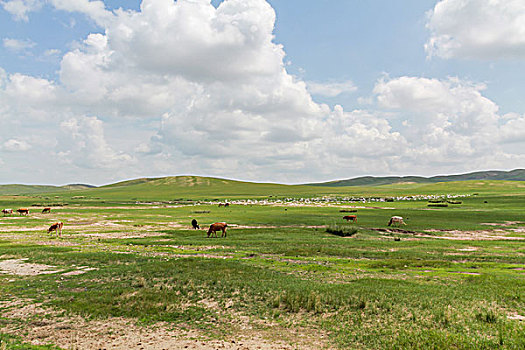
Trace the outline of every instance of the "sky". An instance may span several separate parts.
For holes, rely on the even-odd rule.
[[[0,183],[54,184],[83,183],[98,185],[134,178],[179,175],[200,175],[261,182],[296,183],[317,182],[361,176],[454,174],[483,170],[508,170],[525,167],[525,2],[521,0],[377,0],[373,1],[289,0],[0,0]]]

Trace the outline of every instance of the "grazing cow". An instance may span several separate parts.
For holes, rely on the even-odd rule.
[[[21,208],[17,209],[17,212],[21,215],[28,215],[29,213],[29,209],[24,208]]]
[[[10,215],[13,214],[13,210],[11,209],[3,209],[2,212],[4,216],[8,214]]]
[[[62,222],[56,222],[49,227],[48,232],[48,233],[52,233],[50,232],[55,231],[57,234],[57,236],[61,236],[63,224]]]
[[[215,223],[211,224],[209,229],[207,233],[207,236],[209,239],[210,235],[215,235],[213,236],[217,237],[217,233],[216,232],[220,230],[222,231],[221,237],[226,237],[226,232],[227,224],[224,222],[218,222],[220,223]]]
[[[51,208],[49,207],[47,207],[43,209],[42,212],[43,213],[50,213],[51,212]]]
[[[390,226],[395,223],[399,225],[404,224],[402,225],[406,225],[407,224],[403,221],[403,217],[397,216],[392,216],[388,224],[388,226]]]
[[[196,219],[193,219],[191,222],[193,229],[200,229],[200,225],[199,227],[198,223]]]
[[[219,203],[218,207],[219,206],[220,207],[224,206],[225,207],[229,207],[229,203]]]
[[[343,219],[348,221],[357,222],[357,216],[355,215],[346,215],[348,216],[344,216]]]

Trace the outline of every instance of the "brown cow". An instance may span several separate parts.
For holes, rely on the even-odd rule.
[[[211,224],[209,229],[207,233],[207,236],[209,239],[210,235],[215,235],[213,236],[217,237],[217,233],[216,232],[220,230],[222,231],[221,237],[226,237],[226,232],[227,224],[224,222],[217,222],[219,223],[215,223]]]
[[[61,236],[63,225],[63,223],[61,222],[56,222],[49,227],[48,232],[48,233],[52,233],[50,232],[55,231],[57,234],[57,236]]]
[[[357,222],[357,216],[355,215],[346,215],[348,216],[344,216],[343,219],[348,221]]]
[[[11,209],[2,209],[2,212],[4,216],[8,214],[10,215],[13,214],[13,210]]]
[[[49,207],[47,207],[43,209],[42,212],[43,213],[50,213],[51,212],[51,208]]]
[[[28,215],[29,213],[29,209],[24,208],[21,208],[17,209],[17,212],[21,215]]]
[[[218,207],[219,206],[220,207],[224,206],[225,207],[229,207],[229,203],[219,203]]]

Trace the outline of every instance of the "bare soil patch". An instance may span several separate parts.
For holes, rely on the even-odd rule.
[[[142,326],[129,319],[115,317],[99,320],[87,320],[79,316],[62,315],[57,311],[27,300],[15,300],[11,301],[0,301],[2,316],[11,322],[0,324],[0,331],[22,337],[24,341],[36,345],[54,344],[65,349],[142,349],[152,350],[171,349],[187,349],[210,350],[220,349],[233,350],[258,349],[262,350],[329,349],[326,343],[324,334],[314,333],[300,327],[284,328],[278,325],[262,320],[255,323],[247,316],[235,317],[231,326],[233,333],[218,339],[213,339],[199,331],[187,326],[183,329],[167,322],[160,322],[150,326]],[[217,308],[216,304],[204,301],[202,305]],[[27,321],[27,327],[19,326]]]
[[[64,270],[59,269],[55,266],[41,264],[29,263],[23,262],[29,259],[9,259],[7,260],[0,260],[0,273],[9,274],[19,275],[24,276],[33,276],[43,274],[50,274],[60,272]]]
[[[430,229],[424,231],[429,232],[440,232],[448,234],[444,236],[434,235],[427,235],[419,233],[418,232],[417,236],[422,237],[435,238],[439,239],[460,240],[525,240],[525,237],[511,236],[506,236],[510,231],[502,230],[485,230],[471,231],[449,230],[438,230]]]

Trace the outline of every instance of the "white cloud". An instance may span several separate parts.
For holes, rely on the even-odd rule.
[[[106,25],[112,20],[114,16],[112,12],[106,9],[103,1],[93,0],[95,1],[83,0],[48,0],[56,9],[71,12],[76,12],[81,13],[87,16],[100,26]]]
[[[62,57],[58,81],[53,81],[21,74],[7,74],[0,69],[0,140],[26,140],[26,135],[38,135],[28,141],[33,147],[26,157],[44,173],[59,164],[67,171],[68,181],[75,181],[87,174],[100,183],[114,179],[148,175],[191,173],[260,180],[291,182],[331,179],[364,174],[410,173],[458,171],[492,167],[515,167],[524,157],[505,148],[521,135],[514,132],[522,123],[519,115],[498,116],[498,105],[483,96],[484,86],[455,78],[441,80],[416,77],[382,78],[375,86],[372,99],[362,99],[368,110],[345,111],[339,106],[331,108],[312,99],[311,93],[333,95],[356,90],[351,82],[312,85],[287,74],[284,47],[274,42],[275,12],[265,0],[224,0],[217,9],[205,0],[143,0],[140,11],[116,11],[110,16],[100,2],[78,1],[70,4],[54,0],[55,6],[71,11],[90,13],[104,29],[103,33],[92,34]],[[16,170],[24,167],[12,154],[2,155],[2,159]]]
[[[4,9],[12,15],[17,20],[28,21],[28,13],[31,12],[40,10],[43,5],[43,1],[39,0],[8,0],[6,1],[0,1],[0,3]]]
[[[429,56],[438,56],[444,58],[453,58],[500,59],[514,58],[521,59],[525,58],[525,2],[521,0],[442,0],[436,4],[433,10],[428,13],[428,20],[427,27],[431,33],[431,37],[425,45],[425,49]]]
[[[125,153],[114,151],[108,144],[105,138],[103,124],[98,118],[81,116],[63,121],[60,125],[60,138],[57,146],[59,159],[64,163],[69,164],[73,164],[81,168],[104,168],[117,169],[121,167],[131,165],[134,161],[133,157]]]
[[[27,142],[23,140],[9,139],[3,143],[1,149],[5,151],[15,152],[22,151],[26,151],[30,149],[31,149],[31,145],[27,143]]]
[[[16,52],[24,51],[34,47],[37,44],[30,40],[21,40],[9,38],[4,38],[3,40],[3,44],[6,49]]]
[[[335,97],[343,93],[349,93],[354,92],[358,89],[350,80],[345,82],[329,82],[325,83],[315,82],[307,82],[308,91],[314,95],[317,95],[329,97]]]
[[[406,160],[425,166],[460,166],[479,164],[478,168],[497,167],[506,162],[507,167],[515,167],[519,161],[525,160],[524,156],[513,156],[503,151],[503,144],[523,138],[523,133],[513,129],[522,127],[523,119],[517,115],[508,115],[504,118],[498,114],[498,106],[492,101],[482,95],[484,85],[478,85],[455,78],[443,80],[414,77],[401,77],[393,79],[379,81],[374,88],[379,106],[392,110],[403,120],[401,132],[410,144],[410,152],[405,155]]]

